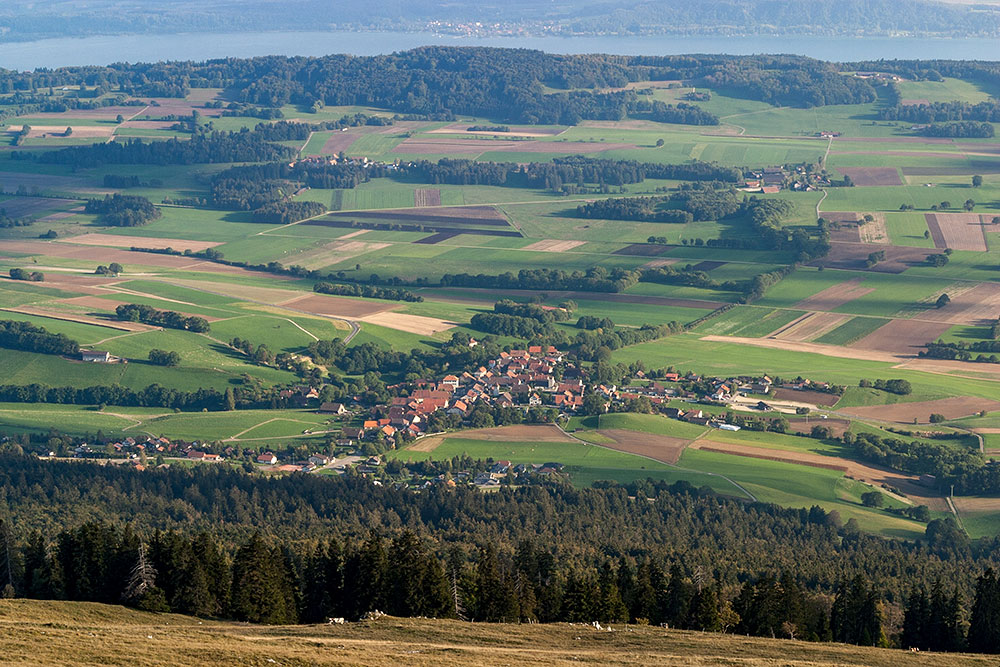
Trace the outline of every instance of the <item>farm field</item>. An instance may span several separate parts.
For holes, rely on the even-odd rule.
[[[11,115],[4,131],[31,125],[22,145],[1,145],[0,209],[13,221],[0,226],[0,319],[36,325],[128,362],[90,364],[59,355],[0,348],[1,384],[82,387],[117,384],[137,392],[156,384],[168,391],[226,390],[253,395],[301,386],[336,385],[335,400],[353,404],[355,422],[406,386],[490,363],[470,353],[468,369],[438,354],[454,336],[519,349],[534,341],[557,346],[575,366],[619,388],[666,368],[723,378],[764,375],[844,385],[845,393],[818,407],[840,431],[927,422],[939,413],[951,424],[981,429],[986,453],[1000,450],[1000,421],[975,414],[1000,412],[1000,365],[916,356],[936,339],[988,348],[1000,309],[1000,226],[1000,140],[920,136],[909,121],[883,120],[890,97],[882,85],[868,103],[797,108],[770,104],[690,82],[631,82],[653,101],[691,103],[719,117],[718,126],[657,122],[638,110],[619,120],[557,118],[538,125],[470,114],[422,116],[366,107],[280,107],[284,119],[313,126],[279,138],[289,157],[335,175],[343,153],[356,171],[348,178],[281,181],[277,201],[300,204],[309,215],[262,217],[258,201],[224,201],[218,183],[249,160],[181,164],[63,163],[42,157],[63,148],[131,138],[193,140],[188,116],[217,131],[253,130],[262,120],[244,105],[230,114],[230,90],[193,88],[187,98],[119,99],[113,107]],[[417,447],[380,440],[370,447],[402,462],[466,455],[528,463],[562,462],[579,487],[599,481],[679,480],[790,507],[819,505],[884,536],[918,538],[923,524],[859,506],[863,484],[805,457],[850,458],[838,443],[788,435],[718,432],[658,415],[567,414],[563,439],[485,438],[459,430]],[[340,437],[341,420],[263,400],[253,408],[221,412],[83,405],[0,403],[0,433],[147,433],[184,440],[238,442],[252,448],[322,443]],[[897,82],[903,106],[958,100],[973,106],[996,98],[989,85],[952,78],[904,80]],[[499,299],[573,311],[538,332],[516,336],[481,322]],[[89,198],[117,194],[145,197],[159,214],[144,224],[119,227],[87,207]],[[115,307],[133,303],[207,320],[203,333],[115,319]],[[731,205],[684,216],[657,216],[691,194],[733,184],[741,185]],[[651,165],[689,165],[695,161],[738,169],[728,182],[686,181]],[[997,534],[1000,510],[973,502],[958,510],[970,535]],[[310,344],[339,339],[359,356],[325,366],[309,358]],[[750,215],[760,198],[782,203],[767,243]],[[864,380],[908,380],[913,393],[900,397],[857,385]],[[678,332],[633,345],[638,327],[673,322]],[[463,160],[501,163],[502,179],[466,174]],[[670,197],[644,215],[627,211],[638,197]],[[409,162],[443,160],[433,177],[407,171]],[[153,349],[177,352],[176,366],[156,366],[149,361]],[[776,169],[782,176],[779,192],[751,185]],[[623,198],[595,217],[578,207]],[[44,274],[40,281],[8,279],[17,269]],[[618,161],[646,163],[604,179]],[[531,164],[559,167],[529,182]],[[818,242],[825,255],[803,252],[802,237]],[[320,281],[337,284],[336,295],[312,291]],[[816,397],[774,392],[769,401]],[[420,362],[405,358],[413,349],[428,356]],[[468,131],[474,125],[509,129]],[[573,165],[601,166],[573,173]]]

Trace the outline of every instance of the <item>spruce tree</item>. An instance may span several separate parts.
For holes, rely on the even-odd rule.
[[[1000,652],[1000,584],[993,569],[989,568],[977,579],[975,595],[967,638],[968,649],[973,652],[994,654]]]

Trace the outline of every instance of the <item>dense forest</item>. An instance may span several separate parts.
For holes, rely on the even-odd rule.
[[[373,106],[434,119],[451,119],[456,114],[471,114],[509,122],[575,125],[583,119],[619,120],[640,102],[634,90],[621,90],[629,82],[651,80],[686,80],[696,85],[724,89],[737,96],[776,104],[805,107],[872,102],[877,94],[869,82],[841,74],[833,64],[796,56],[644,56],[558,55],[522,49],[434,46],[380,56],[266,57],[207,61],[63,68],[23,73],[0,71],[0,92],[30,92],[42,87],[87,84],[105,92],[121,91],[135,96],[182,96],[193,86],[237,89],[239,103],[274,109],[289,103],[311,108],[318,103],[329,106]],[[647,113],[673,115],[676,120],[704,122],[711,119],[700,111],[651,105]],[[546,93],[544,85],[557,91]]]
[[[108,195],[103,199],[89,199],[84,206],[84,212],[97,215],[99,222],[106,225],[124,227],[130,227],[139,226],[162,217],[162,212],[145,197],[119,194]]]
[[[266,478],[225,466],[172,467],[139,472],[125,467],[51,461],[10,453],[0,455],[0,482],[5,490],[0,569],[8,594],[132,604],[144,608],[274,623],[321,621],[330,616],[359,617],[375,609],[399,615],[450,616],[482,621],[636,621],[643,619],[676,627],[867,644],[965,647],[965,622],[969,621],[968,647],[995,652],[996,615],[995,540],[968,541],[952,520],[932,520],[922,541],[885,540],[860,533],[854,524],[818,507],[797,510],[725,498],[684,483],[602,483],[592,489],[575,489],[559,481],[487,494],[471,488],[436,486],[419,493],[377,485],[352,473],[336,480],[308,474]],[[944,630],[915,634],[937,595],[953,619]],[[433,464],[447,472],[448,460]]]

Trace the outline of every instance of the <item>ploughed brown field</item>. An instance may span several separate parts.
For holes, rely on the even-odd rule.
[[[889,245],[880,245],[873,247],[873,244],[862,243],[832,242],[830,251],[825,257],[809,262],[809,266],[823,266],[829,268],[833,268],[853,270],[864,270],[885,273],[901,273],[908,268],[924,263],[928,254],[928,249]],[[880,250],[885,252],[887,258],[873,267],[866,267],[866,261],[869,254],[876,250]]]
[[[796,303],[792,308],[798,310],[831,311],[845,304],[869,293],[875,289],[860,286],[861,278],[854,278],[832,286]]]
[[[617,429],[602,429],[597,432],[614,441],[609,443],[601,443],[600,446],[628,453],[646,457],[654,460],[670,464],[676,464],[685,448],[692,442],[688,439]]]
[[[816,391],[798,390],[783,388],[777,388],[772,390],[771,394],[775,399],[807,403],[832,407],[839,401],[840,397],[834,394]],[[824,420],[822,423],[826,424],[828,420]]]
[[[0,200],[0,210],[5,211],[6,215],[13,218],[28,217],[40,212],[49,210],[57,206],[73,203],[77,200],[33,197],[13,197]],[[0,184],[5,184],[5,179],[0,175]]]
[[[906,423],[913,423],[914,419],[919,423],[929,423],[930,414],[941,414],[950,420],[973,415],[983,410],[994,411],[1000,409],[1000,401],[974,397],[953,397],[936,400],[873,406],[847,407],[838,410],[843,413],[865,418]]]
[[[945,323],[897,319],[893,319],[871,333],[850,345],[853,349],[889,352],[904,356],[916,356],[925,343],[936,340],[952,325]]]
[[[997,319],[997,315],[1000,311],[1000,285],[993,283],[982,283],[972,288],[961,292],[949,291],[951,302],[942,308],[935,308],[924,311],[918,317],[922,319],[958,324],[979,325],[990,325]]]
[[[837,167],[837,171],[841,172],[844,176],[850,176],[855,186],[861,187],[870,186],[896,186],[903,185],[897,167]]]
[[[631,244],[615,251],[611,254],[635,256],[657,256],[670,249],[675,246],[655,244],[640,243],[638,244]]]

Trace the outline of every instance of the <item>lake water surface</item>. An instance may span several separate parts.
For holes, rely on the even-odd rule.
[[[334,53],[372,55],[404,50],[426,45],[478,45],[537,49],[555,53],[608,53],[634,55],[663,55],[693,53],[723,53],[741,55],[761,53],[792,53],[836,62],[869,59],[1000,59],[1000,41],[993,39],[856,38],[836,37],[703,37],[653,36],[631,37],[454,37],[430,33],[382,32],[365,33],[325,31],[321,32],[196,33],[162,35],[136,35],[50,39],[31,42],[0,43],[0,68],[21,70],[77,65],[104,65],[116,62],[144,62],[280,55],[318,56]]]

